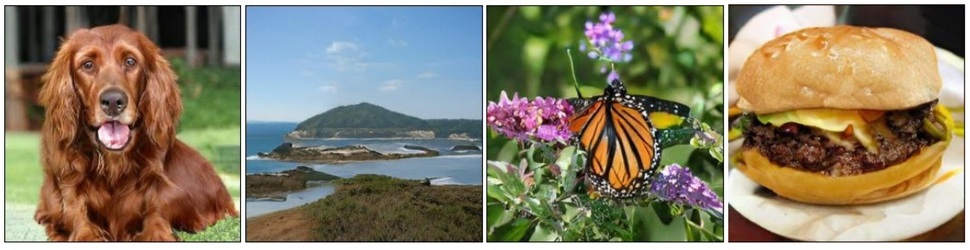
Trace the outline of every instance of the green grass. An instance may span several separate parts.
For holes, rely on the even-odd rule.
[[[212,128],[238,127],[241,119],[240,97],[241,77],[240,69],[236,67],[227,68],[207,67],[201,67],[189,70],[182,59],[172,59],[171,62],[174,69],[179,76],[179,84],[181,91],[183,110],[179,127],[179,132]]]
[[[39,191],[43,176],[39,158],[40,144],[39,134],[11,133],[7,133],[5,139],[5,160],[4,164],[5,174],[5,197],[7,203],[34,204],[38,202]]]
[[[216,241],[240,241],[240,234],[241,222],[240,218],[227,218],[229,219],[224,219],[211,226],[204,231],[197,234],[192,234],[184,232],[177,232],[176,234],[182,241],[209,241],[207,242]]]
[[[334,194],[303,207],[304,212],[318,226],[315,230],[317,240],[326,241],[482,241],[482,223],[481,186],[426,186],[415,180],[405,180],[379,175],[358,175],[354,177],[336,181],[340,186]]]
[[[39,194],[39,190],[43,177],[39,154],[40,148],[40,135],[36,133],[7,133],[5,140],[5,169],[6,197],[4,222],[5,230],[5,241],[41,241],[46,240],[43,230],[32,218]],[[219,146],[239,146],[239,127],[228,128],[186,131],[179,134],[178,138],[182,140],[203,154],[206,158],[211,160],[217,158]],[[180,238],[187,241],[240,241],[240,218],[228,218],[197,234],[190,234],[182,232],[176,233]],[[223,180],[238,207],[240,194],[240,177],[238,170],[234,172],[219,172]],[[238,158],[238,154],[232,157]]]
[[[184,142],[191,146],[212,162],[221,173],[231,173],[238,177],[241,164],[240,159],[240,127],[230,127],[232,128],[209,129],[199,130],[183,131],[179,133],[178,138]]]

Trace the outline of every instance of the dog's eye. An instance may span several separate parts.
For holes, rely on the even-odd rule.
[[[129,67],[134,66],[136,63],[135,59],[131,57],[129,57],[125,59],[125,65]]]
[[[82,68],[85,70],[89,70],[93,69],[94,65],[94,63],[90,61],[87,61],[82,64]]]

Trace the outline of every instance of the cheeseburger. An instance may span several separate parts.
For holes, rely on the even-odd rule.
[[[938,103],[941,82],[933,45],[917,35],[895,29],[839,26],[801,29],[769,41],[747,59],[736,79],[736,87],[740,98],[737,105],[743,111],[742,120],[744,143],[735,159],[737,168],[748,177],[779,195],[797,201],[820,204],[865,204],[900,198],[928,187],[940,169],[943,153],[950,140],[953,122],[947,110]]]

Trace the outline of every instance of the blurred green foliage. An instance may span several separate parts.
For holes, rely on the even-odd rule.
[[[178,131],[214,128],[240,127],[241,109],[241,71],[239,67],[219,67],[203,66],[196,68],[189,68],[183,59],[173,58],[171,64],[178,77],[178,82],[180,87],[183,109]]]
[[[690,105],[694,117],[723,135],[723,8],[719,6],[671,6],[571,7],[557,6],[527,7],[489,6],[486,11],[487,65],[486,99],[497,102],[501,91],[526,97],[545,96],[563,98],[576,97],[567,50],[571,51],[582,97],[601,95],[607,83],[607,77],[595,60],[579,50],[580,44],[586,42],[584,28],[587,21],[597,22],[601,12],[614,12],[616,16],[614,27],[623,31],[626,39],[634,42],[632,61],[615,63],[615,67],[630,94],[653,96]],[[720,240],[724,225],[705,213],[649,201],[620,205],[604,200],[593,200],[573,193],[577,188],[570,177],[539,179],[549,169],[554,161],[561,161],[564,154],[552,149],[539,154],[548,161],[533,159],[534,145],[527,147],[489,130],[486,139],[489,178],[486,222],[490,241],[525,240],[626,240],[645,241]],[[680,163],[708,184],[718,196],[723,197],[723,164],[708,150],[682,145],[665,148],[661,164]],[[524,171],[516,174],[501,163],[492,162],[521,163],[515,170]],[[534,177],[534,188],[519,187],[519,183]]]

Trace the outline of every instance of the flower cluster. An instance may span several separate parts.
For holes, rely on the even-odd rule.
[[[593,59],[598,59],[608,61],[611,63],[620,62],[629,62],[632,58],[631,51],[633,47],[633,41],[629,40],[623,42],[624,34],[620,29],[614,29],[613,23],[617,17],[612,12],[602,13],[599,17],[600,22],[594,23],[588,20],[585,25],[585,33],[588,43],[580,43],[580,51],[588,51],[588,56]],[[607,83],[610,83],[619,78],[618,73],[610,65]],[[602,66],[600,72],[605,74],[608,67]]]
[[[533,139],[545,142],[552,142],[556,141],[563,142],[567,141],[572,135],[568,128],[568,119],[573,113],[573,107],[562,99],[537,97],[532,103],[526,98],[519,98],[517,93],[510,100],[503,90],[498,103],[488,102],[486,123],[492,128],[509,138],[523,141]]]
[[[708,210],[721,212],[723,208],[723,204],[718,198],[716,194],[709,188],[707,184],[692,174],[688,168],[685,168],[675,163],[666,167],[656,178],[651,187],[651,191],[661,199],[684,205],[689,205]]]
[[[594,23],[588,20],[585,25],[585,34],[590,44],[593,48],[587,53],[589,57],[595,59],[602,56],[613,62],[629,62],[632,58],[630,52],[633,47],[633,42],[629,40],[623,42],[624,34],[621,30],[614,29],[613,24],[616,18],[612,12],[607,13],[603,13],[599,16],[600,22]],[[586,50],[586,44],[582,44],[580,50]]]

